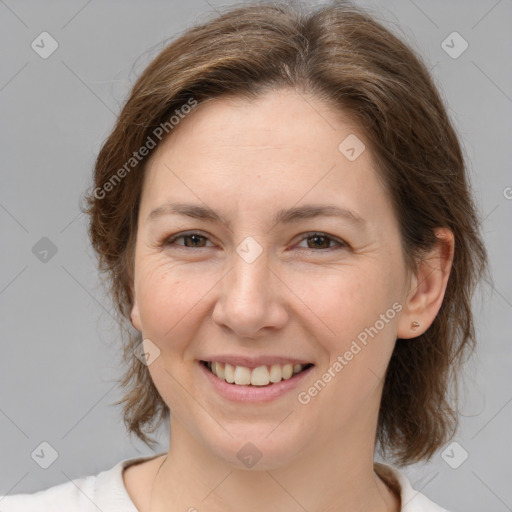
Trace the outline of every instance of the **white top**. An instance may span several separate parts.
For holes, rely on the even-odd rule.
[[[81,477],[34,493],[0,496],[0,512],[40,512],[44,511],[61,512],[124,512],[138,512],[127,491],[123,479],[123,469],[133,464],[144,461],[163,455],[159,454],[140,458],[122,460],[113,467],[94,476]],[[402,505],[401,512],[449,512],[435,504],[422,494],[414,490],[406,476],[396,469],[386,464],[374,462],[374,468],[380,477],[384,480],[400,494]]]

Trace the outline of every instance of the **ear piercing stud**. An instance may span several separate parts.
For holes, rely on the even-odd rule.
[[[416,321],[415,321],[411,323],[411,329],[414,330],[420,327],[420,324]]]

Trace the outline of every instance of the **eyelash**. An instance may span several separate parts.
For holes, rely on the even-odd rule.
[[[309,251],[318,252],[330,252],[337,249],[343,249],[349,247],[347,243],[337,238],[322,232],[306,232],[300,242],[316,236],[323,238],[336,243],[340,246],[336,247],[331,247],[326,249],[302,248],[298,250],[301,252]],[[208,237],[199,232],[192,231],[190,232],[183,232],[172,236],[164,241],[163,246],[172,246],[176,240],[193,236],[198,236],[207,240],[208,240]],[[187,247],[184,245],[178,244],[179,247],[186,249],[194,249],[193,247]],[[208,247],[197,247],[196,249],[204,249]]]

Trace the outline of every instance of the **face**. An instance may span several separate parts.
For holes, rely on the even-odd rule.
[[[355,145],[365,141],[364,133],[320,101],[288,91],[271,92],[251,101],[224,97],[198,106],[155,151],[147,165],[139,213],[134,272],[132,322],[158,355],[148,368],[161,396],[171,410],[171,428],[179,423],[208,455],[241,467],[238,451],[250,441],[263,456],[258,467],[274,468],[318,451],[338,440],[366,446],[374,432],[384,374],[396,341],[402,303],[406,300],[408,276],[401,247],[399,228],[389,197],[378,178],[369,148]],[[202,361],[220,363],[212,365],[217,377]],[[225,382],[234,378],[227,363],[233,366],[235,383]]]

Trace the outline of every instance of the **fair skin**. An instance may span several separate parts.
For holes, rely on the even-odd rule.
[[[400,510],[400,498],[376,475],[373,466],[375,436],[384,375],[397,338],[415,338],[430,326],[441,305],[453,256],[453,235],[446,229],[437,230],[439,242],[411,274],[405,265],[398,224],[388,195],[377,177],[369,148],[351,162],[337,148],[351,132],[364,142],[364,133],[320,101],[288,90],[268,92],[253,101],[224,97],[199,105],[152,154],[147,166],[139,213],[134,267],[132,324],[161,351],[148,368],[158,391],[171,410],[171,439],[167,456],[129,467],[124,473],[125,486],[140,512],[185,511],[229,512],[241,509],[322,512],[360,511],[387,512]],[[293,357],[314,364],[295,388],[265,403],[233,401],[218,393],[199,362],[220,354]],[[306,404],[298,402],[298,394],[312,387],[357,338],[396,304],[401,306],[358,353]],[[352,211],[361,221],[348,217],[319,216],[275,224],[272,219],[278,210],[304,206],[329,204]],[[213,208],[226,222],[168,214],[149,216],[153,210],[171,201]],[[253,237],[262,253],[250,264],[235,250],[246,237]],[[249,469],[236,455],[250,441],[262,457]],[[170,236],[192,230],[198,232],[196,237],[179,238],[165,246]],[[415,320],[421,327],[410,328]]]

